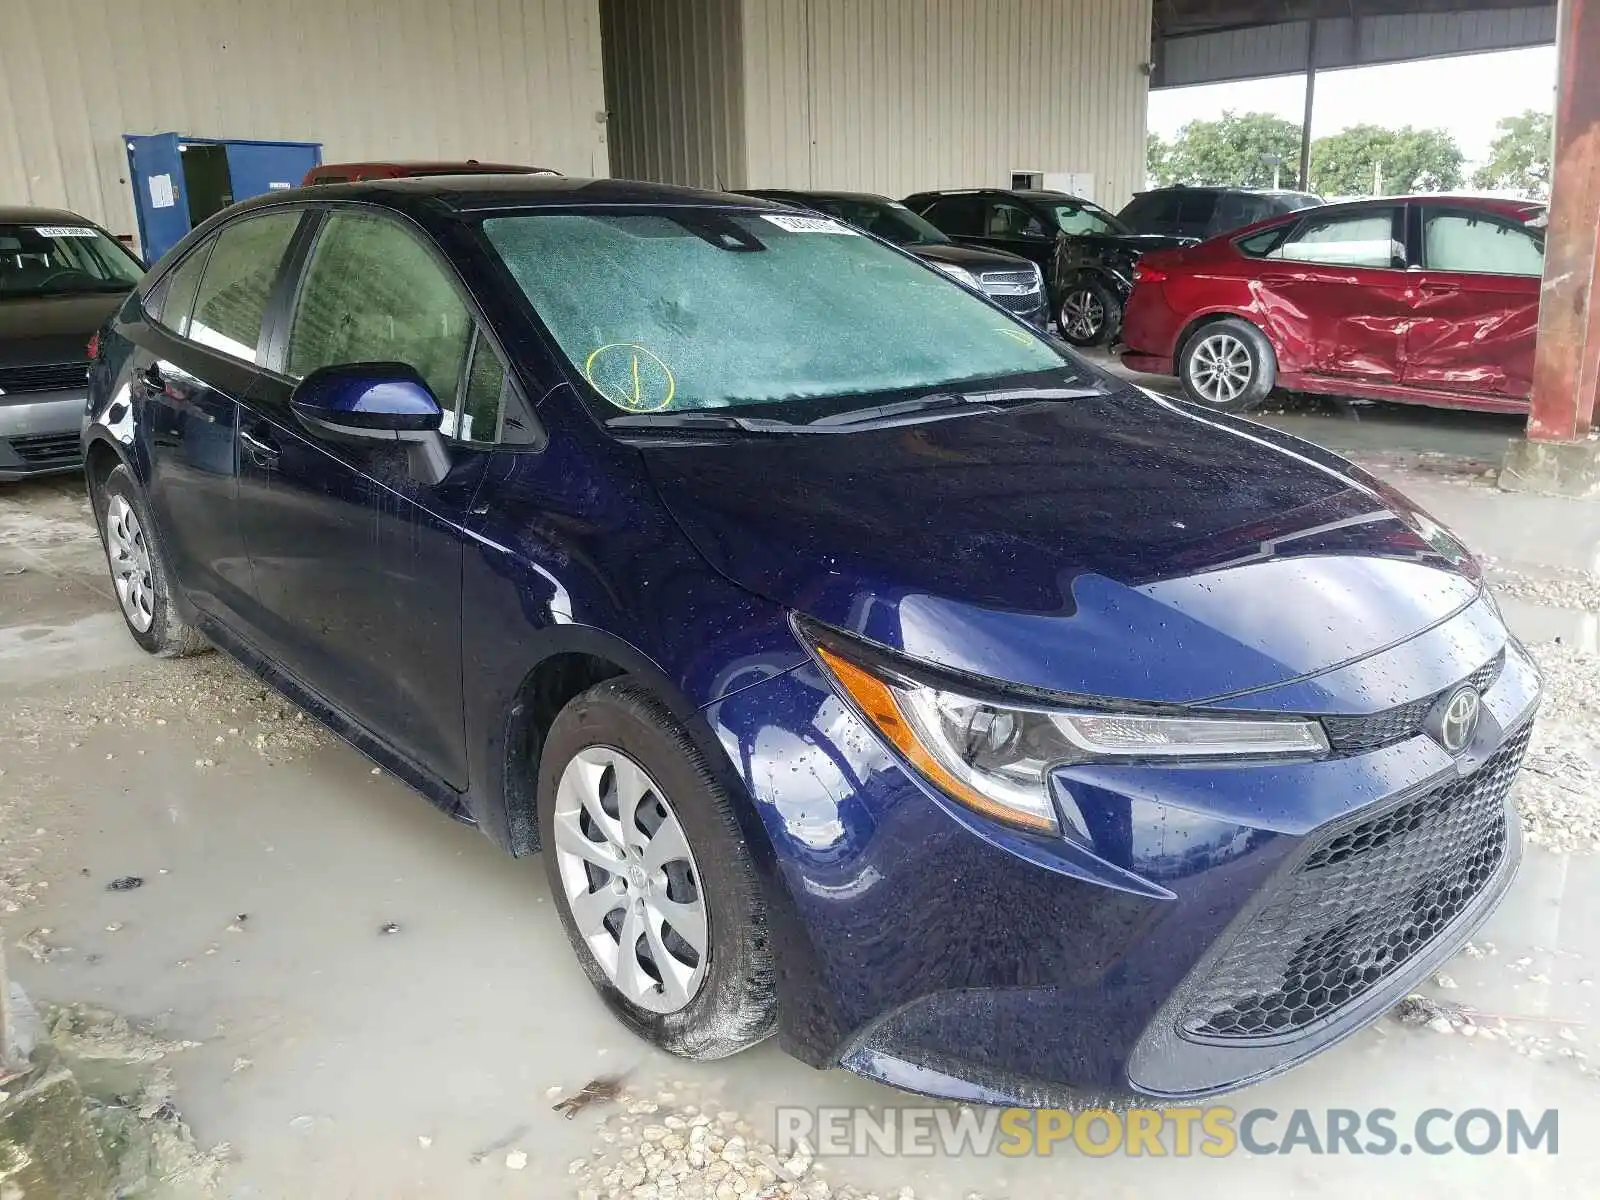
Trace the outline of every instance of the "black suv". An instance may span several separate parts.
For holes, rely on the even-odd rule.
[[[749,189],[744,194],[815,210],[872,234],[902,248],[971,287],[984,291],[993,301],[1042,330],[1049,330],[1050,314],[1040,269],[1023,257],[995,249],[980,249],[956,244],[950,237],[897,201],[869,193]]]
[[[1175,186],[1137,193],[1118,215],[1119,220],[1135,232],[1207,239],[1260,221],[1322,204],[1323,200],[1312,193],[1284,190],[1260,190],[1221,187]]]
[[[1076,346],[1094,346],[1113,340],[1120,326],[1122,308],[1133,285],[1133,263],[1146,251],[1188,244],[1194,239],[1139,235],[1126,228],[1117,217],[1089,201],[1059,191],[970,189],[918,193],[907,197],[904,203],[958,242],[1011,252],[1033,260],[1044,272],[1050,303],[1063,336]]]

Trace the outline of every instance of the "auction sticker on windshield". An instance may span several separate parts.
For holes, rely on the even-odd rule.
[[[97,231],[91,228],[79,226],[33,226],[33,231],[43,237],[56,238],[93,238],[97,236]]]
[[[790,215],[786,214],[762,214],[763,219],[791,233],[823,233],[859,236],[859,231],[825,218]]]

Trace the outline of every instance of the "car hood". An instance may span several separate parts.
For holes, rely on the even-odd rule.
[[[126,292],[8,298],[0,298],[0,367],[88,361],[87,344],[91,334],[126,300]]]
[[[642,452],[662,500],[708,562],[743,587],[788,608],[924,661],[1052,692],[1168,702],[1194,701],[1268,687],[1372,654],[1450,617],[1479,595],[1477,565],[1455,539],[1393,492],[1320,450],[1244,422],[1227,423],[1186,405],[1131,392],[845,434],[753,437],[712,444],[645,445]]]
[[[951,243],[913,244],[902,248],[924,260],[950,264],[976,271],[988,269],[1025,269],[1030,266],[1030,260],[1001,251],[974,248]]]

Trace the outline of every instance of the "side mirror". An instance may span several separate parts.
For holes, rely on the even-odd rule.
[[[449,454],[439,430],[444,415],[430,388],[413,367],[399,362],[365,362],[324,367],[303,378],[290,397],[290,408],[303,426],[317,437],[347,444],[405,447],[411,472],[421,482],[433,487],[443,480],[451,466]]]

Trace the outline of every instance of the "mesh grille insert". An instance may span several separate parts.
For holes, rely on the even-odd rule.
[[[1181,1026],[1190,1033],[1217,1039],[1271,1038],[1291,1034],[1336,1011],[1403,966],[1466,910],[1494,877],[1506,856],[1508,830],[1506,799],[1531,734],[1531,725],[1518,732],[1472,775],[1451,782],[1333,836],[1312,850],[1238,935],[1191,998]]]

